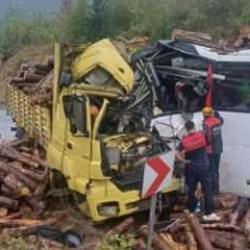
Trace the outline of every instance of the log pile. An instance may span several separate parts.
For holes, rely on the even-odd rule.
[[[23,90],[23,92],[33,97],[31,99],[31,104],[38,104],[47,106],[51,105],[52,101],[52,96],[53,74],[53,70],[54,64],[53,57],[48,57],[45,63],[41,64],[42,63],[21,64],[19,69],[17,72],[16,76],[11,79],[10,84],[18,88]]]
[[[10,142],[2,143],[0,147],[0,218],[11,213],[15,213],[19,211],[24,207],[28,207],[33,210],[34,214],[38,216],[42,213],[45,207],[44,199],[44,195],[48,185],[49,177],[49,171],[47,163],[43,160],[40,150],[33,150],[34,148],[32,144],[25,139],[21,140],[15,140]]]
[[[192,214],[185,210],[180,211],[181,205],[176,206],[178,211],[173,211],[170,215],[170,220],[157,223],[155,228],[155,232],[153,240],[153,249],[158,250],[237,250],[242,249],[246,250],[250,249],[250,206],[247,198],[240,198],[232,194],[221,194],[216,199],[217,212],[221,217],[221,221],[208,223],[203,220],[201,216]],[[146,249],[146,243],[148,236],[148,225],[143,225],[136,228],[136,222],[129,218],[108,232],[106,236],[112,234],[125,234],[131,231],[135,236],[136,244],[134,249],[138,250],[139,249],[143,250]]]

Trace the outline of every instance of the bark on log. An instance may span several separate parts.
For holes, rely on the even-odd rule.
[[[25,71],[19,70],[16,77],[24,78],[24,75]]]
[[[10,84],[16,84],[21,83],[25,83],[25,81],[24,77],[15,77],[11,79]]]
[[[207,238],[204,230],[198,219],[194,215],[189,213],[190,212],[185,211],[185,216],[188,222],[189,223],[194,234],[196,239],[198,242],[202,250],[213,250],[213,248],[211,244]]]
[[[1,186],[1,193],[5,196],[15,198],[17,197],[14,197],[13,192],[11,189],[3,184]]]
[[[25,82],[30,83],[36,83],[42,80],[43,76],[36,74],[28,72],[24,74],[24,78]]]
[[[222,248],[227,250],[236,249],[235,246],[235,242],[240,242],[244,244],[243,242],[245,237],[242,235],[235,233],[225,232],[209,230],[206,230],[206,233],[209,239],[215,247],[217,247]]]
[[[52,70],[54,66],[54,57],[53,56],[49,56],[47,59],[47,64]]]
[[[41,173],[36,173],[34,170],[32,171],[25,168],[17,162],[13,162],[15,163],[11,163],[7,165],[11,166],[14,170],[15,169],[34,181],[38,182],[42,182],[45,181],[48,174],[48,172],[47,168]]]
[[[13,140],[3,145],[6,146],[13,148],[18,147],[23,144],[25,144],[29,142],[29,139],[26,137],[22,139],[19,139]]]
[[[25,200],[32,209],[35,212],[36,216],[40,216],[44,211],[46,207],[44,202],[40,200],[35,197],[31,197],[29,198],[25,198]]]
[[[20,67],[21,72],[22,71],[26,71],[29,70],[30,66],[29,64],[21,64]]]
[[[35,64],[34,66],[37,70],[42,71],[47,73],[45,74],[48,74],[52,68],[47,64],[48,65],[44,64]]]
[[[26,146],[23,146],[19,147],[19,149],[20,150],[26,153],[32,153],[32,148]]]
[[[21,226],[32,227],[42,226],[55,224],[56,223],[56,219],[41,220],[22,219],[12,219],[0,218],[0,227],[17,227]]]
[[[49,173],[48,168],[46,172],[43,180],[42,183],[40,183],[36,190],[35,189],[34,196],[35,196],[39,197],[44,195],[45,192],[49,184]]]
[[[237,206],[234,212],[232,213],[230,223],[232,225],[237,225],[238,221],[239,223],[240,221],[246,214],[248,210],[249,206],[249,202],[247,198],[241,198],[237,205]]]
[[[8,214],[8,208],[0,207],[0,218],[3,218],[4,217],[5,219]]]
[[[238,201],[239,200],[237,195],[232,194],[228,193],[224,193],[226,194],[221,194],[215,197],[214,201],[216,209],[233,209],[236,205]]]
[[[165,243],[169,249],[174,250],[178,250],[183,249],[183,245],[182,247],[179,243],[175,242],[170,234],[160,234],[160,236]]]
[[[5,186],[9,188],[15,194],[20,195],[24,195],[24,192],[26,195],[30,194],[30,190],[21,182],[16,178],[14,174],[8,174],[5,178],[3,182]]]
[[[235,232],[240,234],[244,234],[244,232],[240,227],[228,224],[224,224],[217,223],[213,224],[202,224],[202,227],[205,229],[216,230],[220,230],[230,232]]]
[[[4,207],[9,209],[16,210],[18,207],[18,201],[8,198],[9,197],[0,196],[0,207]]]
[[[0,163],[0,171],[4,171],[6,173],[11,173],[17,177],[20,181],[24,183],[24,185],[31,189],[31,190],[35,190],[35,189],[37,185],[34,181],[29,178],[21,173],[22,172],[18,171],[15,169],[9,166],[5,163]]]
[[[138,250],[145,250],[146,249],[146,245],[143,239],[138,239],[135,244],[135,249]]]
[[[193,233],[192,232],[190,225],[186,225],[185,228],[185,233],[187,237],[188,250],[198,250],[198,247],[197,242]]]
[[[159,250],[171,250],[170,248],[166,246],[165,242],[164,242],[156,233],[153,238],[153,243],[152,241],[154,248],[152,249]],[[146,226],[144,226],[139,229],[139,233],[145,238],[149,237],[148,236],[148,227]]]
[[[132,227],[134,223],[134,219],[131,217],[128,218],[118,225],[116,226],[107,233],[106,236],[107,237],[111,236],[113,234],[120,234],[125,232],[130,228]]]
[[[30,159],[34,162],[35,162],[41,166],[45,168],[48,168],[49,166],[47,162],[41,158],[40,158],[38,154],[34,153],[35,154],[30,154],[25,152],[21,154],[24,156],[25,156],[25,157]]]
[[[6,157],[13,160],[19,161],[29,166],[37,168],[39,165],[39,164],[35,162],[30,159],[28,159],[22,155],[22,154],[12,147],[5,146],[0,149],[0,154],[4,157]]]

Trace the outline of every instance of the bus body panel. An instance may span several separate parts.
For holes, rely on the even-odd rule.
[[[250,185],[248,185],[250,178],[250,136],[249,132],[250,124],[250,113],[230,112],[219,112],[224,119],[224,124],[222,129],[223,139],[223,146],[224,150],[222,156],[220,167],[220,188],[222,192],[231,192],[243,196],[250,197]],[[173,115],[168,115],[157,117],[152,121],[152,125],[154,125],[159,129],[161,136],[171,136],[176,135],[181,138],[186,133],[184,126],[185,121],[180,114],[175,114]],[[203,118],[201,113],[195,113],[192,119],[196,125],[196,129],[201,130]],[[168,124],[167,126],[163,124]]]

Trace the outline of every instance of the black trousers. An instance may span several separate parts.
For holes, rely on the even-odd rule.
[[[212,186],[214,194],[218,194],[220,190],[219,183],[219,170],[221,154],[210,154],[209,156],[209,160],[210,168],[212,179]]]
[[[197,200],[195,196],[195,192],[197,185],[199,182],[201,183],[204,196],[204,204],[205,214],[209,214],[213,212],[214,210],[214,206],[213,193],[212,186],[211,177],[208,165],[195,165],[191,164],[187,166],[187,174],[188,194],[188,209],[193,213],[197,205]]]

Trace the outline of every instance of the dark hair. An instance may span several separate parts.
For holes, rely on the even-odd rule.
[[[193,121],[187,121],[185,124],[185,126],[186,130],[190,131],[190,130],[194,129],[195,125]]]

